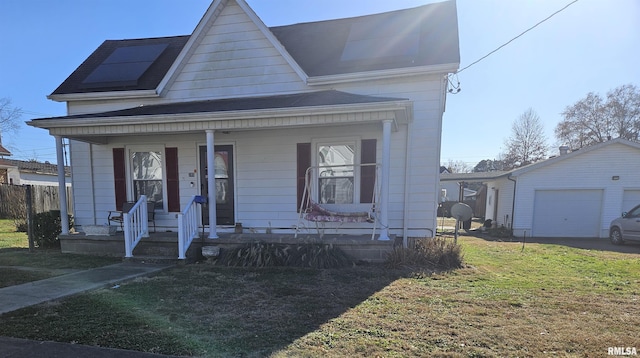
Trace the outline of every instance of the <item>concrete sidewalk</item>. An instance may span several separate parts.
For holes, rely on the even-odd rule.
[[[51,278],[8,287],[0,288],[0,314],[10,312],[25,307],[100,288],[112,286],[137,277],[152,274],[172,266],[168,265],[129,263],[119,263],[113,265],[67,274]]]

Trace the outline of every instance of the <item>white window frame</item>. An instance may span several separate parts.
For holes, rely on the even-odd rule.
[[[354,184],[353,201],[350,203],[342,204],[343,205],[358,204],[360,200],[360,167],[359,167],[361,159],[361,137],[340,137],[338,138],[319,138],[312,140],[312,153],[311,164],[314,168],[318,168],[319,164],[318,158],[319,148],[322,146],[352,145],[355,149],[354,156]],[[314,170],[312,174],[311,181],[312,188],[311,193],[312,200],[319,200],[319,185],[318,170]],[[325,204],[328,205],[341,205],[341,204]]]
[[[162,212],[168,212],[167,202],[168,198],[167,193],[166,155],[165,146],[161,145],[135,145],[131,146],[125,146],[126,152],[126,166],[127,188],[127,200],[132,201],[138,201],[134,196],[134,185],[133,172],[132,153],[137,152],[157,152],[161,153],[162,163],[161,162],[162,174],[162,197],[163,201]]]

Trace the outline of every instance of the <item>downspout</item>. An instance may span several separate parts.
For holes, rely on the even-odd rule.
[[[54,136],[56,145],[57,163],[58,180],[59,198],[60,204],[61,226],[61,235],[69,235],[69,222],[67,201],[66,190],[66,183],[64,163],[63,144],[63,138],[58,135]]]
[[[100,225],[98,222],[96,206],[96,188],[94,168],[93,151],[93,144],[89,142],[89,180],[91,184],[92,192],[91,198],[91,202],[93,221],[93,225]],[[75,187],[73,181],[74,176],[72,170],[72,188]],[[107,221],[106,225],[108,226],[109,224]],[[111,168],[113,170],[113,164]],[[70,152],[71,154],[71,149]],[[74,208],[75,210],[75,205]]]
[[[517,182],[514,178],[513,180],[510,173],[507,178],[509,180],[513,182],[514,184],[513,195],[512,202],[511,221],[510,229],[512,230],[515,228],[513,227],[514,221],[515,203],[516,195],[516,186]],[[498,199],[499,198],[496,198],[496,203]]]

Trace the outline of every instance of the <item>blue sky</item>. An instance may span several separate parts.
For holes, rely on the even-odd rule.
[[[605,94],[610,89],[629,83],[640,85],[640,0],[580,0],[565,10],[481,62],[461,72],[458,76],[462,92],[448,96],[444,118],[441,162],[462,161],[472,166],[481,160],[496,158],[503,149],[504,138],[508,138],[512,122],[528,108],[533,108],[541,118],[551,146],[558,146],[552,132],[562,117],[560,112],[590,92]],[[45,99],[82,61],[106,39],[139,38],[190,34],[210,4],[209,0],[2,0],[0,4],[0,98],[7,97],[26,112],[21,121],[39,117],[65,115],[65,104]],[[568,0],[457,0],[462,69],[572,1]],[[247,0],[267,26],[272,26],[362,15],[412,7],[434,2],[426,0]],[[56,162],[54,139],[44,130],[23,125],[17,135],[3,135],[3,142],[14,154],[13,158]]]

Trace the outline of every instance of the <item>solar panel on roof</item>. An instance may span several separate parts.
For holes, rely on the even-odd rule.
[[[352,24],[349,35],[342,53],[341,61],[349,61],[404,57],[408,57],[417,56],[419,52],[420,40],[420,26],[413,26],[397,21],[387,21],[383,26],[378,25],[376,26],[363,22]]]
[[[161,44],[132,46],[117,48],[81,82],[81,86],[85,88],[113,87],[114,86],[132,86],[137,85],[139,79],[159,57],[168,46],[168,44]]]

